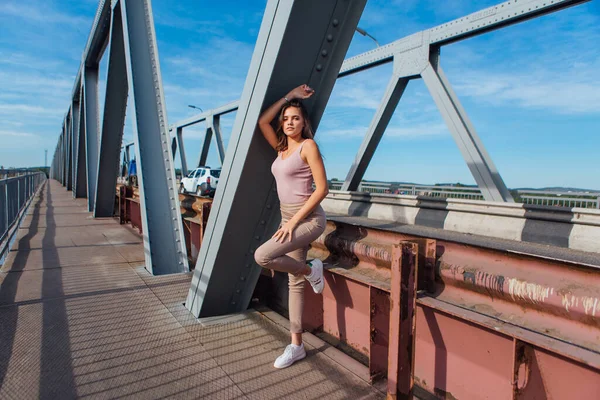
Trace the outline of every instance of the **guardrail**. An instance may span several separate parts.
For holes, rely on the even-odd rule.
[[[46,175],[41,172],[32,173],[24,170],[20,170],[18,176],[8,178],[0,180],[0,265],[2,262],[5,254],[9,248],[11,240],[24,214],[31,199],[42,183],[46,181]]]
[[[358,188],[358,192],[389,194],[412,195],[442,198],[454,198],[474,200],[479,200],[483,201],[484,197],[479,188],[459,186],[423,185],[397,184],[385,182],[362,181]],[[518,195],[514,200],[519,203],[537,205],[562,207],[575,208],[573,207],[585,208],[600,209],[600,192],[549,191],[535,190],[516,190]],[[341,190],[343,183],[342,181],[332,181],[329,185],[329,189],[334,190]]]
[[[586,192],[560,191],[545,191],[523,190],[518,190],[517,192],[523,203],[528,204],[565,207],[570,207],[591,208],[600,209],[600,192]]]

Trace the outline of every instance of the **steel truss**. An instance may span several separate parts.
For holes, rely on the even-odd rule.
[[[212,137],[214,138],[221,164],[224,162],[225,154],[222,137],[222,132],[220,126],[220,117],[237,110],[239,105],[239,101],[235,101],[219,107],[175,123],[168,130],[176,132],[172,139],[172,148],[173,157],[174,159],[178,148],[180,153],[181,168],[183,176],[188,175],[188,169],[183,138],[183,128],[202,122],[206,120],[206,131],[203,145],[201,149],[197,167],[205,166]]]
[[[491,201],[510,202],[514,201],[503,180],[443,72],[439,62],[440,49],[444,45],[465,39],[584,2],[589,0],[561,0],[549,2],[544,0],[527,0],[523,1],[508,1],[430,29],[419,32],[376,49],[346,60],[340,72],[341,77],[388,62],[393,62],[393,73],[385,93],[356,157],[341,189],[356,192],[406,86],[411,79],[422,78],[432,96],[477,184],[486,200]]]
[[[295,58],[285,50],[292,47],[304,54],[318,53],[330,37],[326,33],[325,40],[304,40],[306,33],[299,33],[295,43],[280,26],[301,24],[306,14],[280,9],[274,10],[281,2],[269,1],[234,127],[229,151],[226,157],[217,193],[185,306],[197,317],[246,310],[260,270],[253,261],[253,252],[264,240],[266,234],[273,231],[277,204],[273,183],[267,168],[273,158],[272,151],[260,136],[254,133],[259,111],[270,104],[288,88],[301,81],[311,82],[311,78],[300,80],[306,72],[296,72],[297,63],[304,62],[303,67],[320,71],[319,66]],[[577,4],[584,1],[557,1],[550,3],[540,0],[517,2],[509,1],[426,31],[420,32],[377,49],[346,60],[339,71],[329,70],[326,79],[331,80],[388,62],[393,61],[393,73],[383,98],[344,185],[343,190],[356,190],[409,81],[419,77],[423,78],[486,200],[509,202],[513,199],[439,65],[439,51],[443,45]],[[316,103],[310,103],[313,123],[317,125],[330,93],[326,92]],[[311,4],[313,16],[322,13],[326,4]],[[290,69],[285,73],[280,73],[283,66]],[[316,93],[323,93],[323,87],[318,87]],[[296,78],[286,86],[290,76]],[[323,58],[329,53],[323,49]],[[323,59],[316,57],[318,63]]]
[[[120,151],[122,141],[128,93],[131,93],[135,115],[133,127],[137,162],[146,269],[155,275],[189,271],[187,259],[173,164],[159,62],[150,0],[119,0],[107,1],[101,0],[74,85],[71,104],[67,112],[52,166],[52,176],[73,191],[73,196],[77,198],[87,197],[89,210],[97,217],[112,217]],[[98,86],[99,64],[107,46],[109,55],[107,84],[102,124],[99,119]]]

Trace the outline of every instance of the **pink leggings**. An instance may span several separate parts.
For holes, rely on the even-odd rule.
[[[324,210],[319,205],[311,214],[299,223],[293,232],[291,242],[286,239],[285,243],[276,242],[272,237],[255,251],[255,260],[261,267],[288,273],[289,281],[289,307],[290,333],[302,333],[302,325],[304,276],[298,273],[306,266],[306,256],[311,243],[325,231],[326,219]],[[282,225],[294,216],[304,203],[297,204],[281,204]]]

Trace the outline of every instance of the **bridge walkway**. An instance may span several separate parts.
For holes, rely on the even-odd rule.
[[[85,199],[75,199],[57,181],[49,181],[34,199],[13,246],[0,272],[0,398],[24,399],[49,398],[151,398],[270,399],[293,398],[313,399],[384,398],[383,394],[352,373],[342,355],[313,336],[307,335],[308,358],[289,368],[277,371],[271,364],[289,340],[287,331],[272,313],[252,311],[231,318],[197,321],[183,306],[190,284],[191,274],[152,276],[143,268],[143,247],[140,235],[112,218],[93,219],[88,211]]]

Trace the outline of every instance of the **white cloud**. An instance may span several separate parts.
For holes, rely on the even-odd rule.
[[[39,138],[39,135],[34,134],[26,132],[9,131],[1,130],[0,131],[0,136],[10,137],[31,138]]]
[[[63,24],[87,26],[91,26],[91,20],[87,18],[63,13],[50,9],[42,3],[34,5],[29,5],[15,2],[13,3],[8,3],[0,4],[0,15],[15,17],[34,22],[40,22],[46,24]]]
[[[384,133],[384,137],[407,140],[415,140],[448,134],[447,127],[443,124],[417,123],[419,124],[412,124],[389,126]],[[348,138],[364,138],[368,130],[368,126],[358,126],[358,127],[335,129],[320,129],[319,139],[324,140],[337,140],[341,137]]]
[[[0,114],[7,116],[17,116],[19,119],[23,117],[30,118],[34,116],[39,116],[40,114],[56,116],[60,116],[66,112],[66,109],[60,108],[51,108],[39,106],[34,106],[26,104],[0,104]]]
[[[585,67],[560,72],[544,71],[528,74],[524,73],[508,74],[481,70],[463,71],[459,79],[453,84],[458,94],[470,97],[493,104],[505,105],[512,104],[525,108],[546,109],[561,114],[600,114],[600,79],[596,78],[589,80],[585,78],[587,68],[592,69],[591,64]]]

